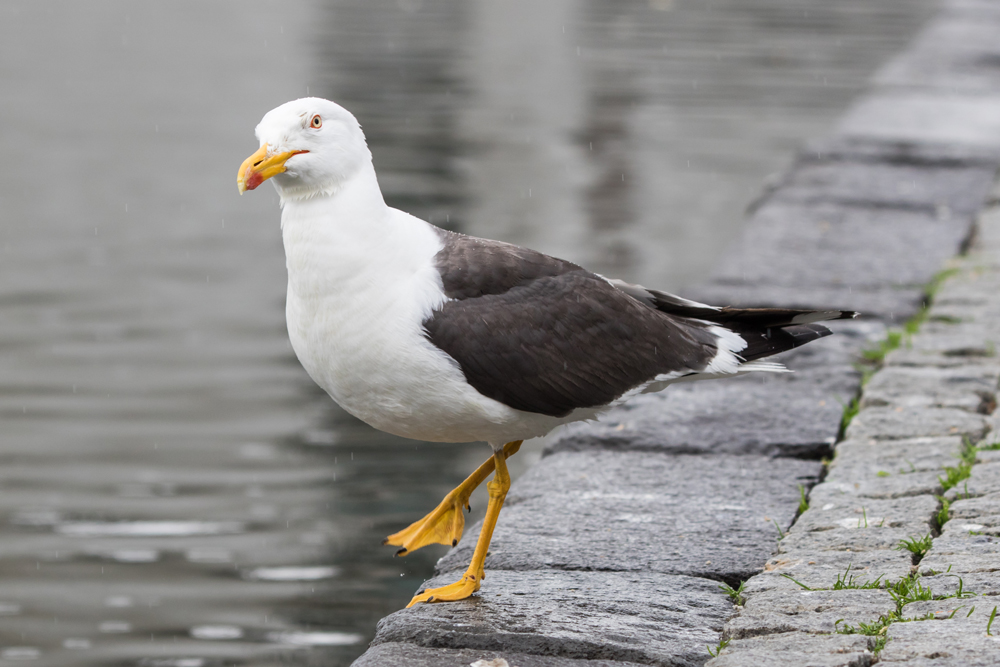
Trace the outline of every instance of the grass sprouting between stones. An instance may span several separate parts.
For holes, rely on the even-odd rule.
[[[830,590],[838,590],[838,584],[843,588],[883,588],[889,593],[896,605],[895,609],[869,622],[859,621],[857,625],[844,624],[844,619],[840,619],[835,622],[835,631],[840,634],[859,634],[875,638],[869,646],[876,658],[888,641],[887,630],[892,623],[925,621],[934,619],[936,615],[932,612],[919,616],[907,617],[903,614],[905,606],[913,602],[929,600],[960,599],[972,597],[977,594],[964,590],[964,583],[960,577],[957,591],[949,595],[935,595],[929,586],[924,586],[920,579],[920,573],[914,573],[895,582],[884,582],[884,586],[879,585],[884,577],[880,576],[873,581],[867,581],[861,584],[855,583],[855,577],[849,575],[850,565],[844,575],[838,575],[837,581]],[[954,609],[948,618],[953,617],[961,607]],[[973,607],[966,616],[972,615]]]
[[[914,554],[917,562],[928,552],[932,545],[932,537],[929,533],[921,537],[912,537],[901,540],[895,549],[900,550],[907,550]]]
[[[734,604],[738,606],[744,605],[745,601],[743,594],[746,581],[740,583],[739,587],[734,589],[729,584],[724,583],[717,587],[728,595]]]
[[[801,515],[809,509],[809,503],[806,497],[806,493],[805,489],[803,485],[799,484],[798,487],[800,495],[800,499],[798,507],[798,514]]]
[[[713,657],[718,657],[721,651],[729,645],[730,641],[729,639],[721,639],[718,645],[715,647],[707,646],[708,653]]]

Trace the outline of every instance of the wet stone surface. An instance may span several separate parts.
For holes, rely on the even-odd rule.
[[[467,648],[593,660],[600,659],[663,665],[698,665],[704,662],[706,644],[716,644],[724,622],[732,613],[732,603],[713,580],[645,572],[565,572],[489,570],[478,597],[451,604],[423,604],[394,613],[380,622],[374,643],[399,642],[437,648]],[[427,582],[426,587],[450,584],[454,576],[442,576]]]
[[[563,452],[546,457],[522,478],[508,498],[486,562],[487,571],[532,569],[641,571],[709,577],[736,585],[756,572],[776,548],[777,525],[784,527],[792,523],[799,495],[798,484],[809,486],[820,472],[820,465],[809,461],[730,456],[671,456],[651,452]],[[437,565],[438,573],[464,569],[470,560],[479,528],[478,523]]]
[[[872,664],[874,657],[869,649],[869,638],[856,635],[819,635],[796,632],[779,633],[734,640],[711,663],[712,667],[801,667],[807,665],[811,667],[867,667]]]

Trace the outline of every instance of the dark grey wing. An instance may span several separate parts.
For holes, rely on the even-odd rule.
[[[440,231],[445,246],[436,258],[446,295],[451,298],[424,322],[429,340],[457,361],[469,383],[483,394],[518,410],[563,417],[575,409],[605,405],[633,388],[666,373],[684,374],[703,370],[717,352],[716,337],[703,322],[682,319],[647,306],[577,265],[516,246]]]

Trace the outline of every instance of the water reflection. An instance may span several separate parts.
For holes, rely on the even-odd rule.
[[[390,202],[450,228],[534,246],[628,279],[670,288],[703,275],[766,174],[782,166],[801,139],[822,133],[878,62],[897,48],[923,16],[913,1],[819,3],[568,0],[348,0],[326,3],[211,3],[55,2],[31,0],[0,6],[0,152],[4,157],[0,238],[0,416],[0,520],[0,661],[193,667],[228,664],[346,664],[363,650],[378,618],[404,605],[444,548],[393,559],[379,541],[424,513],[488,454],[483,446],[421,444],[380,434],[344,414],[315,389],[291,355],[283,324],[284,271],[274,194],[264,188],[240,200],[233,182],[235,168],[253,147],[251,129],[267,109],[308,92],[336,98],[358,114],[370,138],[381,181]],[[530,463],[538,448],[511,459],[513,474]]]

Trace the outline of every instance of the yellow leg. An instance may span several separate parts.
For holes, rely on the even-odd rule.
[[[484,576],[484,563],[495,526],[506,495],[510,487],[510,479],[505,461],[505,451],[496,451],[493,456],[496,473],[494,478],[487,486],[489,493],[489,503],[481,532],[470,564],[464,575],[458,582],[439,588],[426,590],[413,598],[406,607],[410,607],[419,602],[437,602],[461,600],[469,597],[479,589]]]
[[[456,488],[449,492],[437,507],[427,515],[403,530],[387,537],[382,543],[401,547],[395,555],[402,556],[429,544],[444,544],[454,547],[463,534],[465,519],[462,509],[468,508],[468,502],[472,492],[495,470],[495,457],[492,456]],[[506,459],[518,451],[523,441],[512,441],[503,447],[503,458]]]

